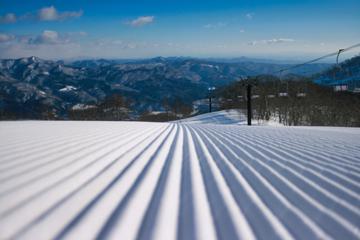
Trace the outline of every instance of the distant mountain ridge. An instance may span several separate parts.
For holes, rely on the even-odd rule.
[[[0,113],[6,114],[11,113],[15,116],[19,115],[25,118],[36,118],[39,111],[46,109],[51,109],[57,117],[66,118],[67,111],[78,104],[90,105],[95,104],[103,100],[108,96],[114,94],[119,94],[132,100],[132,109],[136,112],[147,110],[160,110],[163,98],[171,99],[180,98],[189,103],[194,100],[203,98],[207,96],[207,87],[212,86],[223,86],[242,77],[263,74],[268,74],[286,67],[290,65],[251,62],[225,63],[201,59],[181,58],[166,58],[160,57],[133,61],[97,59],[93,60],[83,60],[71,62],[45,60],[35,57],[0,60]],[[302,69],[297,69],[288,73],[310,75],[328,68],[328,64],[306,66]]]

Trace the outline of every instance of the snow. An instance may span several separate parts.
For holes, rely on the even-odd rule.
[[[281,127],[265,125],[243,126],[240,112],[232,110],[200,115],[180,122],[164,123],[132,122],[110,122],[32,121],[0,122],[0,239],[226,239],[360,239],[360,129],[335,127]]]
[[[96,108],[96,106],[94,105],[78,104],[75,104],[72,108],[72,110],[84,110],[94,108]]]
[[[219,66],[214,65],[210,64],[199,64],[203,67],[212,68],[218,69],[216,70],[219,70]]]
[[[193,123],[212,124],[238,124],[245,123],[246,119],[246,116],[242,114],[242,112],[235,110],[222,110],[224,111],[219,111],[200,115],[182,120],[177,121],[183,123],[190,123],[195,124]]]
[[[73,86],[68,85],[63,88],[59,89],[60,92],[67,92],[77,90],[77,88]]]
[[[185,119],[176,121],[173,122],[183,123],[198,124],[230,124],[243,125],[247,125],[247,118],[242,111],[231,109],[229,110],[225,110],[208,113],[199,115]],[[280,123],[275,119],[270,119],[269,121],[263,120],[252,119],[252,125],[273,126],[279,126],[277,127],[284,126],[284,125]]]
[[[43,96],[47,95],[46,94],[44,91],[39,90],[39,94]]]
[[[156,115],[166,113],[166,111],[152,111],[148,113],[151,115]]]

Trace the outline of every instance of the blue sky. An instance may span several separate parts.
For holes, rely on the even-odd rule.
[[[192,1],[157,0],[109,1],[74,0],[70,1],[47,1],[43,0],[33,1],[16,0],[6,1],[0,0],[0,58],[15,58],[35,55],[43,58],[54,59],[83,58],[143,58],[158,56],[228,57],[238,57],[242,56],[268,58],[305,59],[337,50],[360,42],[360,0],[355,0],[294,0],[290,1],[278,0],[258,1],[254,0]],[[353,55],[360,51],[356,50],[348,54]]]

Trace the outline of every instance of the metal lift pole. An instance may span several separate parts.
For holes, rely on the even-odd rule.
[[[248,84],[247,87],[247,122],[250,127],[251,125],[252,112],[251,99],[251,88],[252,88],[251,84]]]
[[[209,111],[211,114],[212,110],[212,98],[213,96],[212,95],[213,91],[217,88],[213,87],[209,87],[208,89],[209,99]]]
[[[212,98],[210,93],[209,98],[209,111],[211,114],[212,110]]]
[[[346,49],[339,49],[337,54],[336,61],[337,66],[338,65],[338,61],[340,53],[344,51]]]

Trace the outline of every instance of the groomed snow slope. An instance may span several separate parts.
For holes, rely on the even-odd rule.
[[[188,123],[192,123],[213,124],[245,124],[247,120],[246,116],[239,111],[235,110],[231,109],[233,110],[225,110],[208,113],[207,113],[200,115],[177,121],[176,122]]]
[[[360,129],[303,127],[240,126],[231,124],[157,123],[127,122],[59,122],[21,121],[17,122],[0,122],[0,239],[165,239],[206,239],[360,239]]]
[[[229,110],[225,110],[208,113],[203,114],[192,117],[186,119],[174,121],[175,122],[179,123],[204,124],[228,124],[247,125],[247,118],[242,111],[241,111],[233,109]],[[252,119],[252,125],[259,125],[284,126],[273,119],[269,121],[265,121]]]

